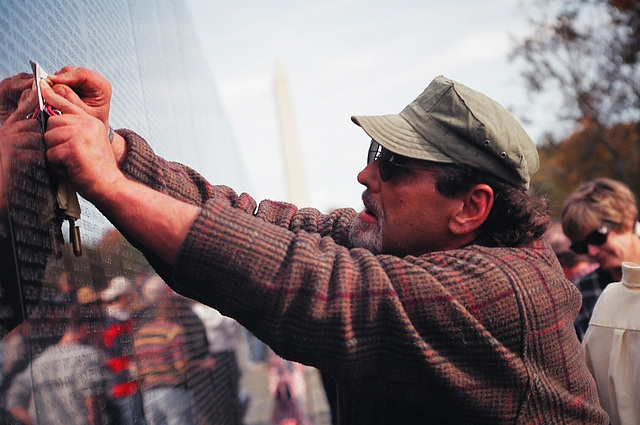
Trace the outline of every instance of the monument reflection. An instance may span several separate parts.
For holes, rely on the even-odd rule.
[[[81,218],[77,220],[82,240],[82,256],[73,255],[67,225],[56,213],[56,177],[46,165],[42,136],[24,128],[25,113],[12,118],[6,113],[17,106],[19,94],[8,104],[0,105],[0,353],[0,423],[71,424],[155,424],[174,416],[182,424],[241,424],[240,402],[219,379],[226,363],[209,350],[209,336],[193,302],[170,291],[141,255],[94,206],[80,198]],[[0,2],[0,80],[31,71],[28,61],[35,60],[51,73],[68,64],[96,69],[114,85],[110,121],[114,128],[127,127],[144,134],[159,154],[191,165],[213,181],[221,181],[244,190],[246,186],[242,163],[198,44],[184,1],[82,0],[59,2],[9,0]]]

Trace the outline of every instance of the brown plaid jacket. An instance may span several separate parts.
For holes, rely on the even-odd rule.
[[[338,384],[340,424],[607,424],[607,416],[598,404],[595,388],[572,324],[580,305],[580,293],[565,279],[552,249],[543,241],[523,248],[492,248],[476,245],[414,257],[375,255],[364,249],[349,249],[346,234],[357,212],[350,209],[337,210],[327,215],[312,209],[297,209],[292,205],[264,200],[259,206],[246,194],[238,195],[225,186],[212,186],[190,168],[158,158],[145,141],[132,132],[119,131],[128,140],[128,153],[122,169],[128,176],[176,198],[202,206],[203,210],[192,226],[173,269],[147,253],[149,260],[177,292],[205,303],[236,319],[282,356],[322,369],[332,375]]]

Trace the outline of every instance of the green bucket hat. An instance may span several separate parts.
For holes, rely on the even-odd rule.
[[[466,165],[493,175],[515,186],[528,188],[531,176],[537,171],[539,164],[538,153],[532,140],[514,117],[502,106],[490,98],[455,81],[439,76],[411,103],[397,115],[367,116],[352,116],[352,121],[361,127],[371,138],[392,152],[415,159]]]

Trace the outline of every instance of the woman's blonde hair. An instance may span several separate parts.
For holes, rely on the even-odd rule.
[[[598,228],[605,222],[611,223],[618,232],[633,230],[637,219],[638,209],[635,197],[629,187],[623,183],[609,178],[597,178],[581,185],[566,198],[562,211],[562,225],[564,233],[572,240],[579,240],[589,233]]]

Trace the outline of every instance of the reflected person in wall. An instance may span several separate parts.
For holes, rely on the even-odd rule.
[[[363,212],[340,208],[327,216],[312,208],[298,209],[290,204],[267,201],[258,204],[246,194],[239,195],[226,186],[213,186],[191,168],[156,157],[147,141],[132,131],[121,129],[110,144],[108,137],[109,117],[104,111],[112,90],[106,80],[90,70],[69,67],[52,77],[54,87],[42,86],[46,100],[63,113],[51,118],[46,136],[47,159],[69,177],[80,194],[93,203],[143,250],[156,270],[178,292],[198,300],[239,321],[283,357],[314,366],[329,373],[337,381],[340,424],[451,423],[607,423],[607,415],[598,405],[595,386],[587,369],[572,324],[581,300],[578,291],[565,277],[552,250],[543,237],[549,223],[547,204],[526,191],[539,163],[535,146],[520,124],[499,104],[482,94],[450,79],[438,77],[398,115],[352,117],[372,139],[365,166],[357,178],[365,187]]]
[[[140,288],[146,307],[138,322],[139,326],[143,326],[153,319],[158,305],[164,302],[171,303],[171,321],[180,326],[183,331],[183,345],[182,350],[186,355],[183,382],[194,403],[194,412],[198,423],[210,425],[227,424],[228,417],[220,412],[228,406],[218,404],[218,396],[225,393],[220,392],[213,382],[211,372],[217,367],[216,362],[209,352],[206,331],[203,323],[197,315],[192,310],[192,300],[176,294],[157,274],[153,273],[146,276],[143,280]]]
[[[108,286],[100,294],[104,307],[105,317],[103,339],[104,347],[107,357],[107,366],[114,375],[114,381],[111,392],[119,407],[122,420],[122,424],[128,424],[145,425],[145,420],[142,405],[142,398],[138,383],[134,378],[133,372],[135,368],[133,336],[135,320],[131,313],[131,302],[135,290],[131,282],[125,276],[116,276],[110,280]]]
[[[26,120],[25,116],[34,110],[37,103],[35,91],[31,90],[34,77],[21,73],[16,78],[3,80],[0,84],[0,256],[0,319],[0,339],[6,335],[23,321],[37,304],[46,261],[40,261],[52,251],[51,224],[53,197],[50,188],[50,177],[45,164],[45,148],[39,121],[32,119]],[[15,254],[18,250],[28,254],[20,257]]]
[[[137,330],[134,336],[135,353],[139,379],[142,386],[142,390],[145,417],[149,425],[196,425],[193,400],[186,386],[186,374],[188,359],[188,352],[186,346],[185,329],[174,321],[176,313],[171,297],[162,297],[154,310],[152,319]]]
[[[69,306],[65,322],[66,330],[58,343],[48,348],[30,363],[31,364],[13,380],[7,396],[7,408],[19,423],[30,425],[60,424],[69,425],[103,425],[116,423],[117,418],[105,407],[114,403],[109,394],[113,378],[105,365],[104,353],[95,346],[96,335],[92,335],[92,324],[101,322],[101,315],[98,294],[90,287],[80,287],[77,292],[77,301]]]
[[[206,333],[209,353],[214,362],[211,372],[211,377],[213,389],[213,395],[212,406],[209,406],[209,410],[214,410],[215,423],[222,425],[241,425],[243,414],[240,398],[240,381],[241,373],[237,358],[237,349],[242,328],[235,320],[222,315],[216,310],[201,303],[193,302],[191,306],[192,310],[203,323]]]

